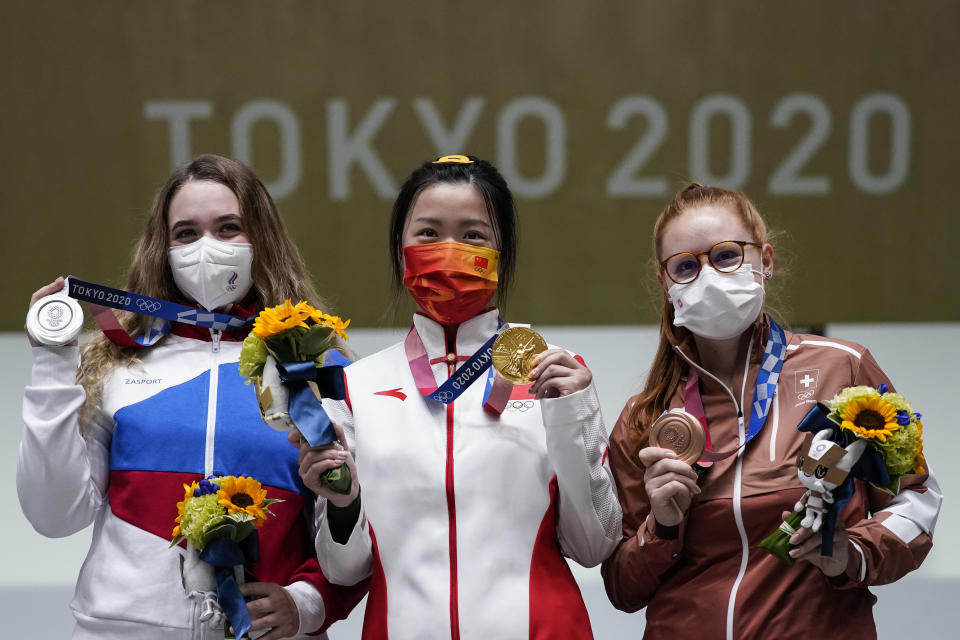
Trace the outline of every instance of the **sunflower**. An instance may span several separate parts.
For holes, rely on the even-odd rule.
[[[264,503],[267,493],[259,482],[250,477],[240,477],[228,476],[221,479],[220,484],[220,489],[217,493],[219,504],[227,509],[228,514],[245,513],[255,518],[255,524],[258,528],[267,519],[264,510]]]
[[[349,326],[351,321],[349,319],[345,321],[339,316],[327,314],[317,309],[313,309],[309,317],[317,324],[331,327],[337,335],[344,339],[348,339],[345,329]]]
[[[187,501],[194,496],[194,492],[200,487],[195,480],[191,485],[184,484],[185,495],[183,501],[177,503],[178,514],[174,521],[178,524],[174,528],[172,534],[173,538],[181,534],[181,525]]]
[[[843,407],[839,414],[842,419],[841,428],[851,431],[862,437],[886,442],[886,438],[901,427],[897,420],[897,409],[894,405],[877,395],[854,398]]]
[[[283,304],[271,308],[269,307],[261,311],[254,323],[252,332],[256,337],[264,339],[298,326],[308,327],[305,320],[311,316],[311,312],[315,311],[307,302],[301,301],[294,306],[288,298]]]

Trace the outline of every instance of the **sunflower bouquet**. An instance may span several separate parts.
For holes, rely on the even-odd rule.
[[[824,497],[826,516],[824,520],[822,554],[832,556],[832,538],[837,515],[853,493],[853,478],[859,478],[896,496],[900,490],[900,479],[907,474],[920,474],[925,472],[926,464],[923,452],[923,426],[920,413],[916,412],[904,396],[891,391],[885,383],[877,387],[859,386],[845,388],[832,398],[827,405],[819,404],[811,410],[798,427],[802,431],[832,430],[832,442],[852,450],[851,445],[859,441],[867,444],[844,480]],[[799,507],[769,536],[759,545],[789,565],[795,564],[789,552],[792,547],[788,540],[804,521],[804,510]],[[801,451],[797,467],[803,467],[805,451]]]
[[[865,439],[870,446],[881,454],[890,480],[888,484],[878,486],[894,495],[899,493],[899,481],[902,476],[912,473],[925,473],[922,436],[923,432],[922,415],[916,412],[903,395],[889,391],[888,385],[882,384],[876,388],[865,386],[850,387],[843,390],[829,402],[830,411],[828,418],[838,426],[849,442],[853,438]]]
[[[184,500],[177,503],[178,514],[175,520],[176,524],[173,530],[171,548],[185,539],[198,551],[203,551],[210,541],[225,537],[239,543],[264,524],[268,515],[273,515],[268,507],[283,500],[266,498],[266,492],[258,481],[249,477],[224,476],[207,478],[189,485],[183,485],[185,490]]]
[[[335,432],[320,403],[321,395],[337,398],[342,390],[342,376],[337,366],[325,366],[328,356],[339,356],[341,362],[347,361],[336,350],[336,338],[349,339],[345,331],[351,321],[319,311],[304,300],[294,304],[288,299],[283,304],[264,309],[255,320],[252,330],[242,345],[238,371],[255,385],[258,402],[264,422],[278,430],[298,429],[311,446],[322,446],[337,440]],[[344,494],[349,493],[351,485],[350,472],[345,464],[322,474],[321,481],[333,490]]]
[[[178,513],[172,535],[171,547],[187,540],[186,552],[182,558],[181,571],[185,593],[200,603],[200,620],[214,628],[222,628],[224,617],[228,620],[238,638],[243,637],[250,626],[250,618],[237,582],[243,582],[243,565],[258,560],[257,531],[272,514],[268,507],[283,500],[267,498],[267,493],[258,481],[250,477],[212,476],[185,486],[184,500],[177,503]]]

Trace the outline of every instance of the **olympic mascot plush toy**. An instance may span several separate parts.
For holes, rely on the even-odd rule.
[[[807,433],[804,440],[804,445],[798,457],[798,475],[800,482],[808,489],[803,497],[795,504],[794,512],[806,511],[800,526],[809,528],[814,532],[819,531],[823,523],[825,513],[834,501],[832,492],[844,482],[853,466],[858,461],[867,445],[866,441],[858,439],[845,448],[831,441],[832,429],[823,429],[815,435]]]

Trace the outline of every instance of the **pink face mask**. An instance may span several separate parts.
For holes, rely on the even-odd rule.
[[[425,244],[411,245],[403,248],[405,269],[403,282],[422,311],[441,324],[456,325],[482,312],[488,305],[496,290],[499,250],[456,242],[438,242]]]

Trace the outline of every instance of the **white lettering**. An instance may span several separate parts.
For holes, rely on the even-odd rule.
[[[740,98],[727,94],[717,94],[706,97],[693,108],[690,118],[690,135],[689,164],[691,174],[694,180],[709,185],[733,189],[741,189],[749,177],[751,166],[750,160],[751,140],[751,118],[748,108]],[[729,171],[724,175],[717,175],[712,172],[710,165],[710,126],[714,116],[725,115],[730,120],[731,142]]]
[[[413,100],[413,106],[438,155],[444,155],[465,152],[467,144],[484,107],[485,102],[483,98],[473,97],[466,100],[450,130],[445,127],[433,100],[428,98],[418,98]]]
[[[552,101],[536,96],[526,96],[510,101],[498,116],[496,132],[498,163],[501,172],[515,194],[531,198],[542,198],[553,194],[559,187],[565,177],[566,165],[566,126],[563,112]],[[545,154],[543,172],[537,178],[529,178],[521,174],[518,167],[517,130],[519,122],[528,117],[536,117],[542,120],[545,130]]]
[[[293,194],[299,184],[302,172],[301,167],[301,140],[299,119],[287,104],[276,100],[262,99],[250,102],[239,109],[234,116],[231,129],[233,155],[235,159],[251,167],[255,166],[250,133],[255,123],[260,120],[270,120],[276,124],[280,132],[281,152],[281,171],[276,180],[264,183],[267,189],[276,200]]]
[[[352,134],[348,133],[348,105],[346,99],[330,99],[327,110],[327,116],[329,147],[329,173],[331,197],[335,200],[347,200],[350,196],[349,172],[352,165],[356,163],[366,174],[380,198],[388,199],[394,196],[396,189],[392,178],[382,162],[370,146],[371,141],[393,110],[396,102],[393,98],[381,98],[376,101]]]
[[[170,146],[169,147],[171,168],[175,168],[191,159],[191,151],[189,121],[195,118],[210,118],[213,114],[213,102],[196,100],[194,101],[147,101],[144,106],[144,115],[149,120],[159,120],[166,119],[169,123]]]

